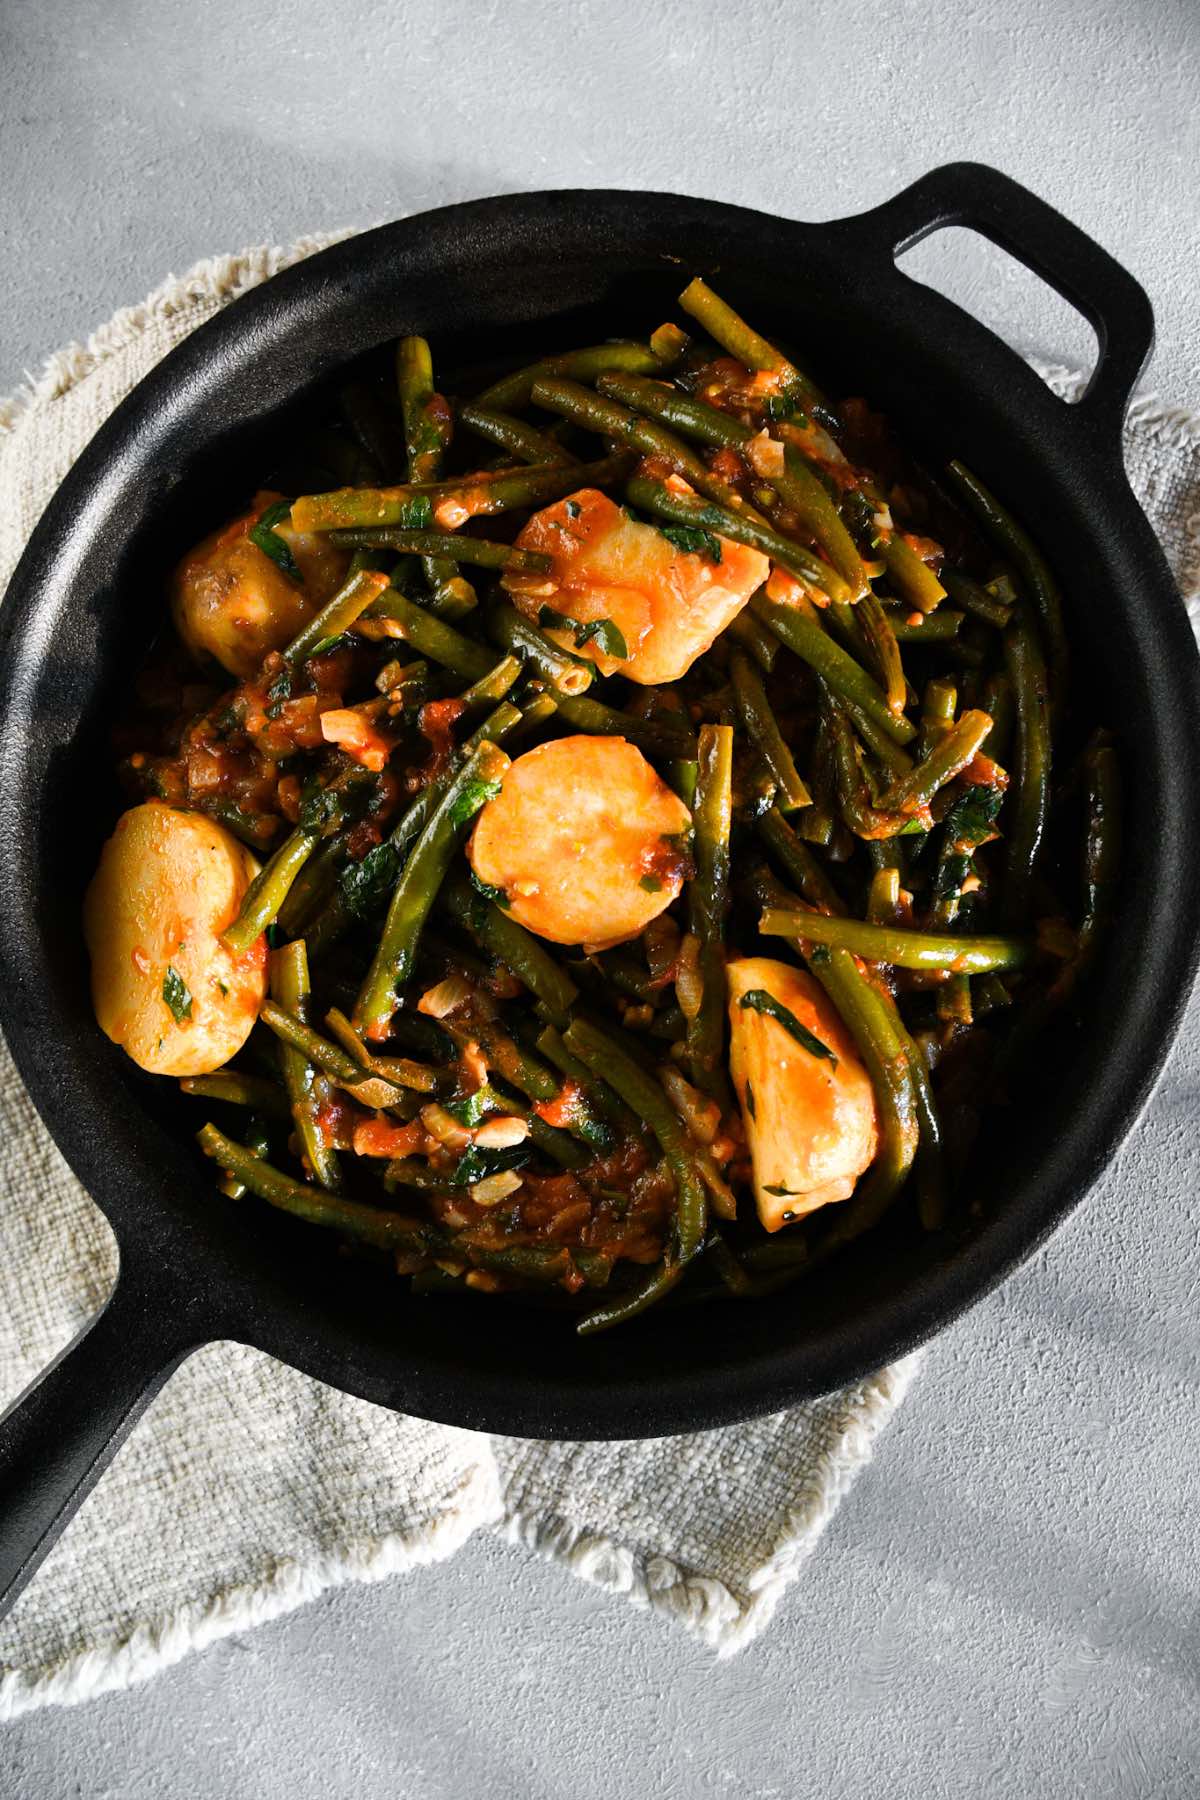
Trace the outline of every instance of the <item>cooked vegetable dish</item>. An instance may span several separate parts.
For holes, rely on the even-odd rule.
[[[120,774],[132,801],[103,850],[84,908],[99,1025],[144,1071],[176,1079],[210,1116],[198,1136],[223,1189],[329,1229],[330,1254],[387,1257],[416,1293],[510,1294],[575,1311],[581,1333],[613,1326],[664,1300],[756,1296],[802,1278],[886,1217],[914,1233],[949,1230],[968,1206],[960,1177],[981,1115],[1094,958],[1111,907],[1119,852],[1118,765],[1109,735],[1074,713],[1059,589],[1024,529],[964,466],[923,467],[860,398],[838,402],[698,278],[679,297],[688,325],[547,356],[464,399],[437,391],[428,343],[404,338],[389,370],[349,380],[245,510],[187,550],[170,580],[170,619],[117,733]]]

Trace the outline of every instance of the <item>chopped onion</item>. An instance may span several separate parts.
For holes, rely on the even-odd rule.
[[[503,1171],[474,1184],[469,1190],[472,1200],[479,1206],[490,1207],[519,1189],[522,1184],[522,1177],[514,1171]]]
[[[489,1119],[474,1132],[474,1140],[477,1145],[490,1149],[502,1149],[514,1147],[524,1141],[529,1135],[529,1125],[525,1119],[515,1115],[496,1115]]]
[[[470,998],[471,990],[467,981],[461,975],[450,975],[426,991],[418,1002],[418,1011],[434,1018],[444,1018]]]

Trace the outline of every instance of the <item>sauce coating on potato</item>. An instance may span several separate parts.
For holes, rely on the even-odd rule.
[[[771,1233],[826,1204],[848,1199],[877,1149],[876,1107],[871,1082],[850,1034],[819,984],[809,974],[777,960],[755,957],[732,961],[727,970],[731,1035],[730,1070],[752,1156],[756,1202],[761,1224]],[[779,1019],[742,1000],[765,992],[834,1053],[836,1064],[807,1050]]]
[[[546,742],[516,759],[505,773],[501,793],[482,809],[467,849],[478,880],[503,891],[508,915],[535,933],[554,942],[605,948],[637,934],[679,895],[689,860],[681,836],[690,827],[690,812],[635,747],[622,738],[580,735]]]
[[[238,956],[220,942],[259,866],[251,854],[220,825],[199,813],[179,811],[153,799],[123,813],[105,846],[84,902],[84,929],[91,959],[93,1004],[101,1029],[141,1067],[152,1073],[179,1076],[201,1075],[218,1069],[242,1047],[257,1018],[267,983],[267,945],[264,937]]]
[[[253,677],[267,651],[283,648],[333,594],[344,579],[349,553],[329,543],[327,535],[297,533],[286,519],[272,528],[289,548],[301,579],[284,572],[248,535],[265,508],[282,497],[266,491],[257,495],[251,510],[201,540],[179,563],[171,580],[171,603],[178,634],[197,659],[212,658],[241,680]]]
[[[583,489],[533,515],[514,541],[518,547],[550,556],[553,566],[547,575],[510,573],[502,579],[520,609],[536,621],[543,605],[584,624],[607,618],[619,629],[629,654],[624,660],[608,654],[592,639],[577,647],[572,631],[550,625],[542,627],[555,642],[594,662],[606,676],[618,671],[639,684],[654,685],[680,679],[732,621],[767,578],[770,564],[761,552],[715,536],[721,559],[679,549],[656,527],[633,520],[616,503],[597,489]]]

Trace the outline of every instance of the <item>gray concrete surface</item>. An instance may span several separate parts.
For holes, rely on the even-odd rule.
[[[475,1543],[450,1565],[374,1589],[345,1591],[256,1633],[218,1645],[140,1691],[26,1719],[0,1734],[0,1792],[15,1799],[270,1800],[287,1795],[644,1800],[652,1796],[1008,1796],[1127,1800],[1193,1795],[1199,1786],[1196,1469],[1200,1455],[1196,1117],[1200,1091],[1200,1019],[1194,1018],[1148,1118],[1088,1206],[1023,1273],[938,1343],[915,1394],[768,1636],[738,1660],[719,1665],[668,1628],[496,1544]],[[965,156],[994,161],[1055,202],[1129,264],[1153,295],[1161,332],[1153,383],[1177,401],[1200,405],[1200,308],[1196,296],[1199,13],[1187,0],[991,0],[711,4],[436,4],[166,3],[0,5],[1,390],[51,350],[203,253],[499,190],[566,184],[673,187],[819,219],[872,204],[935,162]],[[913,262],[1020,345],[1066,361],[1087,355],[1089,334],[1072,313],[990,250],[947,233]]]

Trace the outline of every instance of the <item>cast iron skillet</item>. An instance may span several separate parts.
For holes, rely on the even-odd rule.
[[[388,225],[315,257],[249,294],[187,340],[121,406],[72,470],[33,536],[0,615],[0,1019],[24,1080],[63,1153],[112,1224],[120,1245],[120,1281],[104,1314],[0,1423],[0,1596],[19,1589],[169,1371],[206,1340],[240,1339],[369,1401],[462,1426],[540,1437],[632,1436],[712,1427],[824,1392],[911,1348],[980,1297],[1035,1248],[1091,1186],[1142,1109],[1174,1035],[1196,962],[1200,851],[1179,823],[1198,816],[1193,735],[1200,708],[1195,647],[1166,565],[1123,476],[1119,433],[1129,394],[1152,348],[1152,313],[1142,289],[1106,253],[1028,192],[988,168],[961,163],[934,172],[874,212],[818,226],[672,195],[570,190],[478,201]],[[136,1072],[93,1024],[79,922],[81,892],[118,805],[109,777],[109,721],[161,606],[161,579],[173,556],[251,492],[266,436],[286,426],[289,405],[347,361],[407,331],[430,334],[440,368],[467,366],[500,342],[513,357],[656,324],[690,274],[703,271],[764,330],[801,346],[838,392],[864,392],[935,458],[961,453],[1046,546],[1065,585],[1080,682],[1091,683],[1096,717],[1118,727],[1131,805],[1118,930],[1090,988],[983,1145],[971,1183],[981,1210],[946,1239],[866,1239],[815,1283],[752,1306],[725,1304],[651,1315],[631,1328],[581,1343],[558,1317],[505,1304],[407,1300],[393,1277],[338,1256],[327,1237],[256,1205],[224,1202],[191,1142],[200,1111]],[[1067,406],[980,324],[895,268],[894,253],[944,224],[970,225],[1002,245],[1069,299],[1096,327],[1101,357],[1083,401]]]

